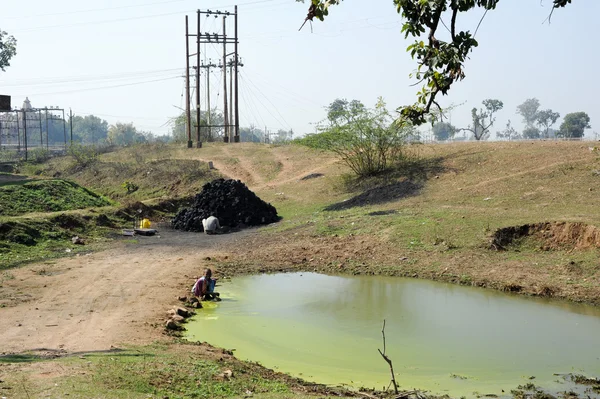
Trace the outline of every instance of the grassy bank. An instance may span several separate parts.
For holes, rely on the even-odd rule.
[[[95,353],[67,354],[55,352],[32,353],[0,356],[0,386],[3,392],[9,392],[12,398],[55,397],[100,398],[168,398],[173,399],[196,398],[240,398],[244,397],[265,398],[298,398],[350,397],[359,396],[343,390],[305,382],[265,368],[257,364],[239,361],[232,356],[231,352],[204,344],[193,344],[182,342],[177,344],[159,344],[143,347],[134,347],[122,350],[117,349]]]

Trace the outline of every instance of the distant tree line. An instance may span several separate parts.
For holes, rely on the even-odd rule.
[[[240,141],[245,142],[270,143],[277,144],[288,142],[292,140],[294,134],[293,130],[279,129],[272,131],[262,129],[251,124],[250,126],[240,126]],[[222,126],[224,122],[223,114],[215,110],[210,110],[210,124],[212,127],[208,127],[209,114],[206,110],[202,110],[200,114],[200,135],[203,142],[223,141],[224,129]],[[187,142],[188,138],[186,130],[186,114],[183,112],[176,117],[171,119],[170,123],[171,127],[171,135],[170,139],[175,142],[182,143]],[[196,141],[196,114],[191,114],[191,131],[192,141]]]
[[[510,119],[504,129],[496,132],[497,138],[503,140],[536,139],[542,139],[563,138],[567,139],[584,137],[585,129],[591,128],[590,118],[586,112],[581,111],[566,114],[558,129],[553,128],[560,117],[559,113],[549,109],[541,109],[540,101],[536,98],[529,98],[517,107],[516,113],[521,116],[524,126],[523,130],[519,132],[513,127]],[[483,107],[479,109],[475,108],[471,110],[472,123],[467,128],[458,128],[446,121],[440,120],[432,126],[432,133],[437,141],[444,141],[454,139],[459,132],[470,132],[468,139],[486,140],[490,137],[491,129],[495,122],[495,114],[503,108],[503,102],[496,99],[487,99],[482,102]]]

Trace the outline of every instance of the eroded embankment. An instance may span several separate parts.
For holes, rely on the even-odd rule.
[[[579,222],[544,222],[542,223],[526,224],[518,226],[514,226],[498,229],[493,235],[491,241],[491,248],[498,250],[506,250],[512,245],[518,244],[523,239],[531,239],[539,243],[539,248],[546,251],[553,250],[580,250],[600,247],[600,229],[594,226]]]

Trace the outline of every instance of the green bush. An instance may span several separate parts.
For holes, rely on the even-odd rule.
[[[413,126],[403,121],[393,120],[383,101],[381,98],[374,109],[365,108],[359,101],[353,101],[349,103],[345,100],[337,100],[328,107],[329,126],[322,128],[320,133],[309,135],[294,142],[313,148],[331,151],[339,155],[342,160],[360,177],[372,176],[388,170],[403,162],[405,156],[404,147],[408,138],[415,135],[415,130]]]
[[[76,168],[83,168],[88,166],[94,163],[98,158],[98,152],[95,146],[88,145],[84,145],[77,143],[72,143],[68,150],[68,154],[74,159]]]

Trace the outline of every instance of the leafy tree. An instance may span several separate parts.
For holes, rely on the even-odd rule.
[[[500,132],[497,132],[496,135],[498,138],[502,138],[507,140],[509,141],[513,140],[518,139],[521,137],[513,126],[510,120],[509,119],[504,130]]]
[[[258,128],[254,125],[250,125],[250,127],[240,127],[240,140],[243,142],[262,142],[264,137],[264,132]]]
[[[523,117],[523,121],[526,127],[532,127],[537,121],[540,104],[539,100],[536,98],[531,98],[524,101],[521,105],[517,106],[517,113]]]
[[[84,117],[78,116],[73,116],[73,132],[74,140],[87,144],[95,144],[104,142],[107,140],[108,132],[108,122],[94,115],[88,115]]]
[[[529,126],[525,127],[522,133],[523,138],[528,139],[539,139],[540,137],[540,131],[537,127],[533,126]]]
[[[549,138],[549,134],[551,126],[554,125],[560,116],[560,114],[551,110],[552,109],[543,110],[538,112],[537,117],[537,124],[544,128],[544,138]]]
[[[340,99],[338,98],[331,103],[327,108],[327,118],[330,124],[334,125],[342,123],[347,123],[351,118],[356,116],[365,111],[365,106],[361,102],[357,100],[353,100],[349,102],[345,99]]]
[[[131,123],[122,123],[118,122],[114,125],[111,125],[108,129],[107,141],[111,144],[116,145],[125,145],[137,143],[141,143],[146,142],[146,138],[142,133],[138,132],[134,125]]]
[[[172,118],[169,122],[171,126],[171,136],[175,142],[187,142],[188,140],[186,129],[186,115],[184,111],[176,117]],[[200,118],[200,133],[202,141],[215,141],[220,139],[223,134],[223,127],[214,127],[209,130],[206,126],[208,125],[208,118],[207,111],[201,111]],[[223,115],[215,110],[211,110],[211,125],[223,125],[224,123]],[[195,112],[191,112],[191,132],[192,140],[196,140],[196,132],[195,128],[196,124],[196,116]]]
[[[486,140],[490,134],[489,130],[493,125],[495,121],[494,114],[503,108],[503,102],[496,99],[488,99],[481,101],[484,107],[478,111],[477,108],[473,108],[471,112],[473,124],[463,129],[471,132],[476,140]]]
[[[448,122],[438,122],[433,125],[432,130],[436,140],[441,141],[445,141],[453,137],[456,132],[456,128]]]
[[[291,141],[293,137],[293,130],[289,130],[279,129],[275,135],[274,136],[272,140],[273,143],[278,144],[287,143]]]
[[[320,133],[308,135],[296,141],[301,144],[334,152],[360,177],[375,175],[392,167],[402,160],[404,155],[403,151],[407,136],[413,134],[415,129],[405,122],[394,121],[381,97],[375,108],[371,109],[364,107],[342,107],[343,110],[336,119],[336,123],[321,129]],[[338,103],[334,101],[326,110],[336,112]],[[360,112],[354,112],[359,108]]]
[[[586,112],[576,112],[567,114],[566,114],[562,123],[559,130],[559,136],[567,138],[579,138],[584,136],[584,129],[591,128],[590,122],[590,118]]]
[[[9,36],[5,31],[0,30],[0,70],[5,71],[6,67],[10,66],[10,61],[16,54],[16,45],[17,41],[13,36]]]
[[[463,31],[457,25],[457,21],[469,18],[458,18],[459,14],[478,13],[482,8],[486,12],[494,10],[500,0],[392,0],[397,12],[401,14],[404,22],[402,30],[406,37],[411,36],[416,39],[407,49],[418,65],[414,76],[419,82],[423,82],[422,88],[417,94],[417,104],[399,108],[400,114],[414,125],[419,125],[425,122],[432,106],[440,107],[435,100],[438,94],[446,95],[454,82],[465,79],[465,62],[472,49],[479,45],[475,38],[478,28],[469,27]],[[343,0],[311,0],[305,22],[316,18],[322,21],[329,13],[330,6],[340,4]],[[552,0],[552,10],[566,6],[572,0]],[[449,32],[448,40],[442,40],[446,27]],[[368,2],[364,1],[365,7],[368,7]],[[425,40],[420,40],[424,36]]]

